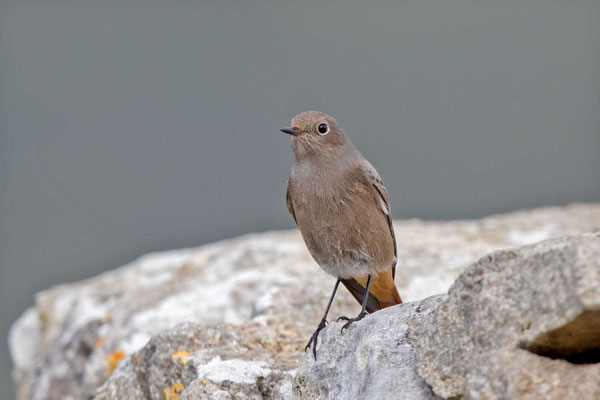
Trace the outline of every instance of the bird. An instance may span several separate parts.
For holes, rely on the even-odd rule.
[[[362,307],[360,312],[354,319],[343,316],[337,319],[346,321],[342,327],[341,333],[353,323],[378,310],[403,303],[394,282],[397,257],[397,248],[393,226],[388,192],[379,174],[369,161],[356,148],[333,117],[319,111],[307,111],[294,116],[289,127],[281,128],[280,131],[290,135],[294,159],[286,186],[286,202],[288,210],[295,222],[312,257],[325,272],[337,279],[321,321],[304,349],[308,351],[312,345],[315,361],[319,333],[327,324],[327,317],[340,282],[345,286]]]

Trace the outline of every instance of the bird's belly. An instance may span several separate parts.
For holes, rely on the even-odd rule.
[[[359,211],[365,209],[358,204],[330,201],[324,204],[318,204],[313,207],[300,207],[296,214],[299,228],[309,251],[317,263],[328,273],[339,278],[345,278],[356,277],[379,272],[390,267],[394,261],[393,246],[391,235],[384,215]]]

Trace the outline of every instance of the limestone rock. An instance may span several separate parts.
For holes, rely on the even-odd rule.
[[[409,333],[419,352],[419,373],[439,396],[446,398],[461,397],[476,399],[510,399],[514,398],[547,399],[575,398],[580,399],[600,399],[600,234],[586,234],[546,241],[512,250],[498,251],[484,257],[464,271],[450,289],[446,300]]]
[[[506,349],[493,352],[485,362],[477,366],[477,371],[469,375],[469,379],[463,398],[476,400],[493,399],[517,399],[522,400],[559,399],[595,400],[600,398],[600,367],[596,364],[576,364],[562,360],[536,356],[525,350],[517,348],[512,350]],[[590,361],[600,362],[599,358]]]
[[[441,295],[423,300],[392,307],[376,312],[353,324],[343,333],[339,333],[343,323],[332,323],[318,335],[321,345],[317,347],[317,359],[310,353],[301,364],[295,377],[294,394],[298,399],[385,399],[424,400],[437,399],[429,387],[417,373],[418,354],[413,343],[407,336],[408,330],[416,325],[420,325],[425,317],[436,309],[445,296]]]
[[[291,384],[296,358],[289,353],[287,355],[278,354],[280,349],[269,345],[270,337],[277,333],[259,324],[249,324],[243,327],[227,325],[218,325],[213,327],[184,323],[154,336],[142,349],[120,364],[107,381],[97,390],[95,400],[146,398],[151,399],[176,398],[176,394],[182,399],[218,398],[235,399],[261,399],[265,397],[276,399],[282,399],[291,397]]]
[[[316,361],[310,353],[301,363],[294,384],[294,394],[301,399],[367,398],[372,399],[400,398],[405,399],[565,399],[592,400],[600,398],[600,329],[597,323],[600,315],[600,234],[585,234],[551,240],[511,250],[497,251],[479,260],[464,271],[446,295],[438,296],[389,308],[368,316],[340,334],[341,323],[329,325],[322,333]]]
[[[212,358],[193,363],[207,378],[188,377],[181,398],[205,390],[202,381],[219,382],[219,372],[232,360],[241,360],[271,371],[252,378],[264,383],[260,392],[266,398],[291,391],[291,372],[304,356],[302,349],[318,322],[334,283],[333,279],[322,272],[310,257],[297,231],[249,235],[200,247],[148,255],[128,265],[81,282],[60,285],[38,294],[35,306],[28,310],[11,328],[10,347],[15,365],[14,374],[20,399],[89,399],[105,383],[98,396],[108,395],[111,390],[125,390],[134,397],[136,388],[157,398],[165,398],[164,388],[157,386],[151,390],[127,374],[149,367],[155,358],[146,358],[148,346],[156,345],[166,329],[178,338],[177,330],[194,335],[207,335],[211,332],[235,335],[237,343],[245,343],[246,355],[238,354],[214,341],[201,348],[196,347],[193,337],[181,345],[189,345],[188,352],[206,351]],[[395,221],[399,258],[396,280],[403,299],[410,301],[445,292],[464,267],[490,251],[531,243],[548,238],[600,229],[600,204],[575,204],[569,206],[523,211],[471,221],[426,222],[418,220]],[[331,317],[357,314],[358,306],[348,293],[341,289],[331,311]],[[215,398],[235,397],[236,389],[223,383],[216,383],[210,395]],[[130,383],[131,391],[124,386],[118,388],[117,380]],[[176,376],[174,371],[165,371],[165,376]],[[164,347],[164,361],[171,348]],[[536,343],[543,344],[550,340],[540,338]],[[185,322],[192,323],[184,328],[178,325]],[[161,384],[175,382],[166,378]],[[173,367],[163,363],[160,368]]]

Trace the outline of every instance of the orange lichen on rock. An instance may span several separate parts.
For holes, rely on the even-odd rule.
[[[183,350],[179,350],[174,353],[170,356],[174,359],[178,359],[185,365],[187,365],[188,361],[189,356],[190,358],[191,353]]]
[[[163,391],[165,395],[165,400],[178,400],[181,394],[185,388],[183,384],[179,383],[175,383],[172,387],[164,389]]]
[[[97,349],[103,346],[103,345],[106,341],[107,338],[105,337],[100,337],[95,341],[94,348]]]
[[[124,359],[126,355],[124,351],[122,350],[116,350],[107,355],[105,360],[106,360],[108,370],[112,373],[119,363],[120,361]]]

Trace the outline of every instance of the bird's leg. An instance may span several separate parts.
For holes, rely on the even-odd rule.
[[[309,349],[311,345],[314,341],[313,354],[316,361],[316,351],[318,336],[321,330],[325,328],[327,321],[326,319],[334,298],[341,279],[338,279],[335,285],[327,306],[324,314],[320,323],[315,332],[314,332],[305,348],[305,353]]]
[[[343,316],[337,319],[339,320],[343,320],[347,321],[342,327],[341,331],[348,328],[352,323],[358,321],[362,319],[366,316],[366,308],[368,300],[371,282],[372,275],[368,275],[368,278],[366,288],[365,295],[363,299],[361,311],[358,316],[354,318],[350,318]]]

